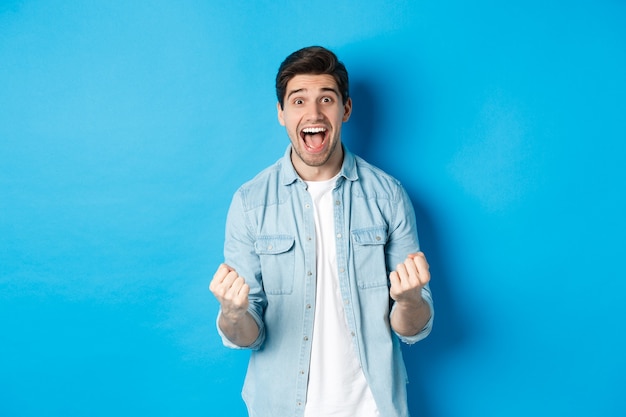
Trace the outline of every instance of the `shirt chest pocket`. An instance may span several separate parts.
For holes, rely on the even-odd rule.
[[[387,286],[387,273],[385,253],[385,246],[387,242],[387,228],[383,226],[354,230],[351,233],[352,237],[353,249],[356,277],[359,287],[364,289],[383,286]]]
[[[261,265],[261,272],[265,293],[272,295],[291,294],[293,290],[295,263],[295,251],[294,249],[295,237],[287,235],[266,235],[259,236],[255,243],[255,252],[259,256]]]

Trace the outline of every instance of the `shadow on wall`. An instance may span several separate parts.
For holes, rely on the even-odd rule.
[[[438,225],[444,223],[447,219],[438,217],[428,205],[428,197],[411,190],[411,183],[405,185],[414,205],[417,219],[420,244],[427,256],[432,274],[431,288],[435,304],[435,320],[432,333],[427,339],[412,346],[403,345],[403,352],[410,382],[407,386],[410,414],[419,416],[436,417],[439,413],[429,405],[429,382],[437,372],[449,351],[467,343],[468,334],[464,333],[465,326],[449,290],[450,278],[446,266],[454,261],[439,238]],[[389,146],[402,146],[401,139],[396,139],[384,137],[384,126],[388,123],[398,123],[380,107],[378,103],[391,102],[389,97],[383,97],[385,89],[371,87],[372,83],[362,80],[353,80],[351,84],[351,94],[355,103],[350,123],[349,133],[346,143],[350,150],[361,157],[387,171],[391,163],[381,156],[380,147]],[[406,179],[398,178],[405,184]]]

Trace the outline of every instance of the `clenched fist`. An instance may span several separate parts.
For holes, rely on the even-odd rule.
[[[239,321],[246,314],[249,304],[248,297],[250,288],[243,278],[232,268],[225,264],[221,264],[217,270],[210,284],[209,288],[221,305],[222,314],[227,320],[235,322]]]
[[[397,265],[396,270],[391,272],[390,277],[391,288],[390,289],[390,295],[393,300],[401,304],[417,305],[422,302],[421,290],[430,280],[429,266],[424,254],[420,252],[408,255],[404,263]]]

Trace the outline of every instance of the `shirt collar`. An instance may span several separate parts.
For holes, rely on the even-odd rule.
[[[289,144],[282,159],[280,171],[281,173],[281,183],[284,185],[289,185],[300,179],[291,161],[292,144]],[[344,152],[344,159],[339,173],[339,177],[343,177],[348,180],[353,181],[359,180],[356,167],[356,157],[342,144]]]

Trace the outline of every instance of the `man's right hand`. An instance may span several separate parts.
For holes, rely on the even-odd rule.
[[[242,347],[250,346],[259,338],[259,327],[253,317],[248,311],[249,305],[249,297],[250,288],[243,278],[231,267],[223,263],[216,272],[210,284],[209,288],[221,305],[221,312],[218,323],[220,328],[228,340],[235,345]]]
[[[234,323],[238,322],[246,315],[249,304],[248,298],[250,287],[240,275],[231,267],[225,264],[221,264],[214,275],[209,287],[210,290],[218,300],[221,306],[223,318]]]

